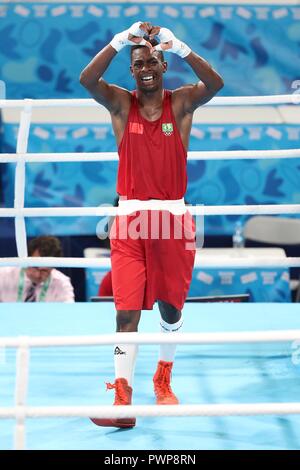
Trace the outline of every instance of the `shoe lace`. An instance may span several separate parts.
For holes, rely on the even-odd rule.
[[[115,384],[109,383],[105,383],[106,385],[106,391],[113,389],[117,388],[116,387]]]
[[[155,389],[160,389],[158,390],[165,394],[167,393],[170,394],[173,394],[170,384],[171,380],[171,372],[170,368],[166,367],[164,367],[160,369],[158,378],[155,384]]]
[[[115,394],[115,404],[123,405],[127,405],[128,403],[128,395],[125,388],[123,383],[119,381],[116,382],[112,384],[110,383],[106,383],[106,391],[110,390],[115,389],[116,393]]]

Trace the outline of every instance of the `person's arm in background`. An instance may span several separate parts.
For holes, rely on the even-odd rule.
[[[190,49],[185,43],[177,39],[169,29],[165,28],[159,28],[158,36],[161,42],[153,49],[171,52],[177,54],[189,64],[199,79],[199,80],[196,84],[186,85],[174,91],[174,97],[176,100],[176,94],[180,96],[180,98],[184,103],[184,111],[187,113],[193,113],[196,108],[204,104],[213,98],[218,91],[225,85],[220,75],[216,72],[208,62]]]
[[[69,303],[73,303],[75,302],[75,298],[74,289],[70,281],[69,283],[65,285],[60,299],[57,300],[60,302]]]
[[[148,45],[151,49],[152,47],[143,37],[150,27],[149,23],[136,22],[128,29],[115,35],[111,42],[100,51],[84,69],[81,73],[80,78],[80,82],[89,92],[94,98],[98,102],[107,108],[112,114],[117,114],[122,107],[122,101],[129,98],[129,91],[115,85],[109,84],[102,78],[103,75],[118,52],[128,45]]]
[[[18,286],[19,274],[20,270],[18,268],[4,267],[0,267],[0,303],[9,302],[16,302],[18,297]]]
[[[70,278],[65,275],[59,271],[53,269],[51,274],[53,278],[50,284],[49,291],[49,300],[47,301],[54,302],[58,302],[71,303],[75,302],[74,288],[71,283]]]
[[[3,268],[0,268],[0,303],[3,302]]]

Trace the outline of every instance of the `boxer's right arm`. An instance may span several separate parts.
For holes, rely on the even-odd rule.
[[[107,108],[110,112],[117,113],[122,100],[120,94],[119,87],[107,83],[102,77],[102,76],[117,53],[117,51],[109,44],[100,51],[84,69],[81,73],[80,78],[80,82],[89,92],[95,100]]]
[[[115,35],[111,42],[100,51],[85,68],[81,73],[80,78],[80,83],[88,90],[95,100],[107,108],[112,114],[118,114],[122,108],[124,100],[129,100],[130,94],[128,91],[115,85],[108,84],[102,77],[104,73],[117,53],[126,46],[137,44],[153,47],[142,38],[149,26],[148,23],[136,22],[128,29]]]

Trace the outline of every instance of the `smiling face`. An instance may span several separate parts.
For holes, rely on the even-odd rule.
[[[132,49],[131,64],[130,68],[132,75],[136,81],[137,90],[138,89],[144,92],[153,92],[162,89],[163,78],[163,74],[167,69],[167,63],[163,61],[161,53],[158,51],[150,52],[149,47],[140,47]]]

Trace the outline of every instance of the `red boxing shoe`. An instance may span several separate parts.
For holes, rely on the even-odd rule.
[[[177,398],[173,392],[171,388],[171,373],[173,365],[173,362],[159,361],[156,372],[153,378],[154,387],[154,391],[156,396],[156,404],[161,405],[177,405],[179,402]]]
[[[131,405],[132,397],[132,389],[125,378],[117,378],[114,384],[107,383],[107,389],[115,389],[115,398],[114,405]],[[136,418],[111,418],[113,419],[105,418],[90,418],[93,423],[99,426],[106,427],[130,428],[134,427],[136,423]]]

